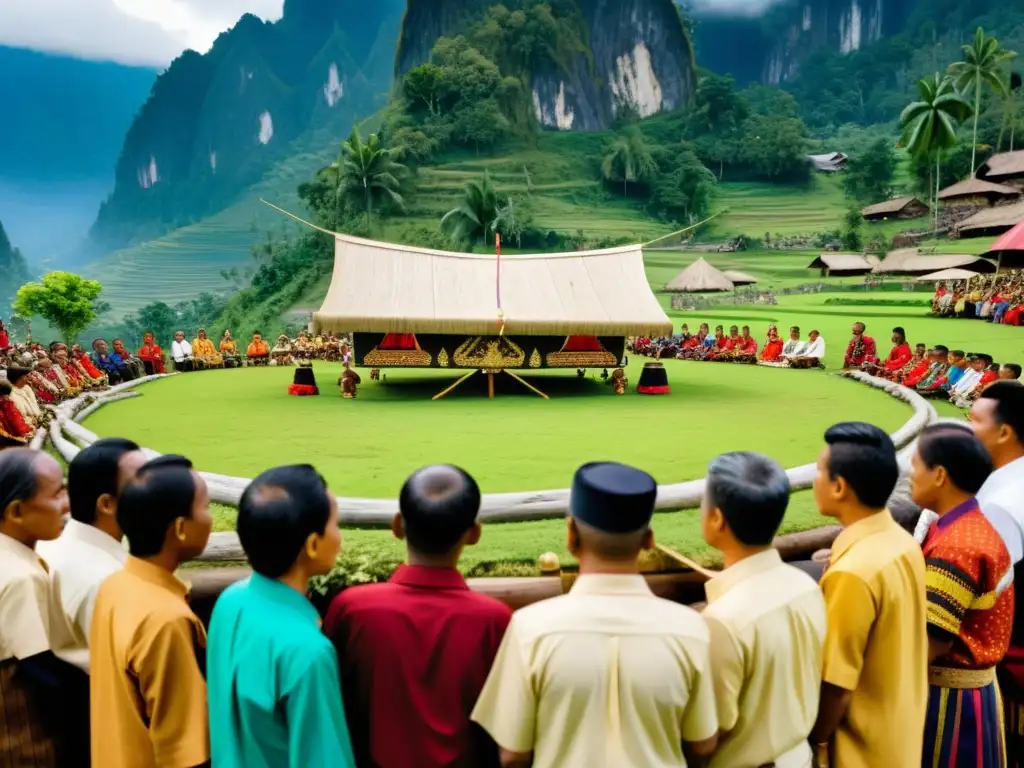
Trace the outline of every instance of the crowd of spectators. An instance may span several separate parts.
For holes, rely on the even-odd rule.
[[[1024,325],[1024,273],[1018,270],[993,277],[980,275],[970,280],[938,283],[932,302],[932,312],[938,316],[974,318],[997,324],[1016,326]]]

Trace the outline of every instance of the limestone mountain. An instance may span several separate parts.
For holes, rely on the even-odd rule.
[[[539,65],[528,74],[535,115],[542,126],[565,130],[600,130],[610,126],[621,106],[627,105],[643,117],[684,106],[695,88],[693,50],[679,10],[672,0],[554,0],[550,4],[560,17],[576,16],[582,21],[579,36],[584,42],[583,48],[553,64]],[[460,35],[470,17],[495,3],[491,0],[409,0],[401,31],[395,65],[398,77],[426,61],[438,37]]]
[[[405,4],[403,0],[286,0],[282,19],[272,24],[246,14],[232,29],[221,34],[206,55],[187,50],[157,79],[147,101],[128,131],[117,164],[114,194],[103,204],[92,230],[93,240],[102,247],[115,247],[185,225],[224,208],[271,167],[289,157],[289,143],[309,130],[321,130],[340,141],[358,118],[365,117],[383,104],[391,79],[395,41]]]
[[[0,222],[0,319],[7,317],[10,305],[18,288],[30,279],[30,274],[25,260],[18,248],[13,247],[4,229],[2,222]]]

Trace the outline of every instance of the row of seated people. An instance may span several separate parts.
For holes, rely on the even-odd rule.
[[[757,341],[751,335],[749,326],[731,326],[727,336],[724,332],[724,326],[716,326],[713,336],[709,331],[709,324],[701,322],[697,334],[690,334],[687,324],[683,324],[678,335],[658,338],[638,337],[631,341],[630,348],[634,353],[659,359],[670,358],[689,360],[757,364],[778,367],[809,368],[823,367],[825,354],[825,341],[817,330],[810,331],[808,341],[802,340],[799,326],[791,326],[789,338],[783,342],[774,323],[769,325],[767,339],[759,354]]]
[[[990,354],[966,352],[958,349],[952,350],[941,344],[928,349],[925,344],[917,344],[914,350],[907,341],[905,329],[897,326],[892,332],[892,349],[885,361],[876,358],[867,359],[856,365],[847,365],[847,369],[859,369],[914,389],[923,396],[946,398],[959,407],[969,408],[986,388],[997,380],[1020,380],[1022,368],[1018,363],[996,364]]]
[[[983,285],[990,278],[980,276],[974,279],[976,285],[970,286],[971,281],[960,281],[949,286],[942,282],[938,283],[932,302],[932,313],[940,316],[982,319],[992,323],[1019,326],[1024,325],[1024,277],[1018,272],[1002,275],[989,285]]]
[[[293,341],[285,334],[281,334],[273,348],[266,342],[260,332],[255,332],[243,356],[230,331],[226,328],[217,348],[207,336],[205,329],[200,328],[192,342],[188,342],[183,331],[176,331],[171,347],[171,356],[176,370],[184,372],[217,368],[232,368],[247,365],[291,365],[298,361],[322,360],[327,361],[341,361],[347,351],[347,344],[332,334],[311,335],[304,331]],[[163,373],[165,369],[164,354],[151,332],[147,332],[138,356],[157,373]]]
[[[972,409],[970,424],[929,425],[915,445],[908,494],[923,513],[913,536],[886,507],[901,476],[895,445],[882,428],[864,423],[837,423],[824,434],[812,495],[820,515],[842,526],[822,571],[786,564],[774,545],[793,490],[783,466],[761,453],[729,453],[710,462],[701,508],[701,536],[726,567],[708,575],[702,612],[656,596],[641,572],[641,553],[655,546],[657,481],[641,469],[602,462],[584,464],[572,477],[565,546],[578,562],[578,575],[557,596],[517,609],[473,591],[457,568],[465,550],[490,533],[480,525],[481,488],[467,472],[451,465],[426,466],[403,483],[391,529],[408,556],[387,583],[349,586],[318,610],[307,598],[311,579],[331,572],[342,546],[338,501],[313,466],[276,467],[259,474],[240,497],[236,529],[253,573],[219,595],[206,631],[175,571],[205,551],[213,524],[207,483],[184,456],[147,457],[134,442],[108,438],[83,449],[64,471],[50,455],[24,449],[0,451],[0,723],[7,766],[88,766],[109,768],[296,766],[614,768],[699,765],[708,768],[1008,768],[1024,760],[1024,736],[1017,727],[1024,702],[1024,613],[1018,612],[1024,520],[1024,385],[1005,381],[987,390]]]

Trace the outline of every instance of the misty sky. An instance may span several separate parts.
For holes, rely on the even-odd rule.
[[[108,60],[129,64],[163,67],[188,47],[203,52],[209,49],[218,34],[230,27],[247,11],[270,21],[280,17],[284,0],[0,0],[0,44],[71,55],[82,58]]]
[[[129,64],[164,67],[186,48],[206,52],[219,33],[233,25],[243,13],[249,12],[267,20],[275,20],[281,16],[283,0],[0,0],[0,44],[71,55],[82,58],[108,60]],[[697,10],[753,15],[780,0],[690,0],[687,4]]]

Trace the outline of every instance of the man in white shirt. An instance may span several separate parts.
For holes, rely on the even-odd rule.
[[[818,330],[812,330],[809,334],[809,342],[802,351],[797,355],[787,358],[791,367],[798,368],[809,368],[824,367],[825,347],[825,343]],[[785,348],[783,353],[785,357]]]
[[[1021,723],[1024,716],[1024,385],[1016,381],[999,381],[988,386],[973,404],[969,416],[972,428],[991,456],[995,469],[976,496],[979,507],[1003,539],[1015,565],[1015,612],[1010,647],[999,670],[999,682],[1006,710],[1007,723]],[[1007,728],[1007,754],[1024,755],[1024,738],[1018,728]]]
[[[71,518],[59,538],[38,544],[38,553],[48,565],[52,587],[67,625],[70,641],[54,651],[59,658],[89,673],[88,638],[96,594],[101,583],[109,576],[121,569],[128,555],[122,544],[123,534],[116,520],[117,502],[121,488],[147,460],[138,445],[127,440],[113,438],[100,440],[80,452],[68,467],[68,486]]]
[[[985,369],[985,362],[983,358],[972,354],[968,359],[969,368],[963,374],[956,383],[949,387],[948,393],[951,400],[956,400],[969,394],[977,385]]]
[[[800,336],[800,328],[795,326],[790,328],[790,336],[783,348],[782,357],[788,359],[803,357],[807,346],[806,342],[801,341]]]
[[[194,367],[192,346],[186,339],[185,334],[181,331],[176,331],[174,337],[172,344],[172,358],[175,364],[175,369],[179,371],[191,371]]]

